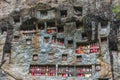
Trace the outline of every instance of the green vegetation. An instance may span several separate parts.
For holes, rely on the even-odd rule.
[[[116,5],[115,5],[113,10],[111,11],[114,13],[119,13],[120,11],[120,6]]]

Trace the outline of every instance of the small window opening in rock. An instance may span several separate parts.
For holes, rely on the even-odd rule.
[[[107,37],[101,37],[101,42],[106,42],[107,41]]]
[[[20,21],[20,16],[18,15],[13,17],[15,23],[21,22]]]
[[[73,47],[73,40],[68,40],[68,47]]]
[[[44,37],[44,42],[47,43],[48,43],[50,38],[48,37]]]
[[[55,27],[55,21],[49,21],[51,22],[47,22],[47,26],[48,28],[51,27]]]
[[[41,15],[39,16],[47,16],[47,11],[40,11]]]
[[[101,69],[101,68],[100,64],[96,64],[98,65],[95,65],[95,69],[96,71],[100,71]]]
[[[14,36],[14,39],[17,39],[21,36]]]
[[[15,35],[14,38],[15,41],[18,41],[20,36]]]
[[[76,22],[76,28],[79,29],[83,27],[83,22],[77,21]]]
[[[62,54],[62,61],[67,61],[67,56],[68,58],[67,54]]]
[[[63,45],[64,45],[64,38],[57,38],[57,40],[58,44]]]
[[[77,16],[82,16],[82,7],[74,7],[75,13]]]
[[[57,27],[55,26],[55,22],[53,21],[49,22],[47,22],[47,32],[48,34],[52,33],[56,33],[57,31]]]
[[[80,47],[89,45],[89,43],[84,42],[86,43],[78,43],[80,42],[76,43],[77,48],[81,48]]]
[[[101,28],[106,28],[108,23],[107,21],[102,21],[101,24]]]
[[[7,27],[3,26],[2,28],[1,26],[1,34],[4,34],[2,33],[7,32]]]
[[[87,34],[85,33],[82,34],[82,39],[84,40],[88,40]]]
[[[43,30],[45,29],[45,27],[44,23],[38,23],[38,29]]]
[[[49,34],[58,32],[57,31],[56,28],[52,28],[50,29],[51,28],[47,29],[47,33]]]
[[[57,38],[55,37],[57,36],[52,36],[52,39],[53,43],[56,43]]]
[[[60,33],[64,32],[64,28],[62,27],[58,27],[58,33]]]
[[[78,62],[82,62],[82,56],[80,55],[78,56],[76,56],[76,61]]]
[[[34,54],[33,57],[33,61],[37,61],[38,59],[38,54]]]
[[[61,12],[61,17],[63,18],[67,17],[67,10],[63,10],[59,11]]]
[[[27,31],[36,30],[36,29],[35,25],[22,25],[20,28],[20,30]]]
[[[26,39],[26,43],[29,44],[33,43],[32,42],[32,39]]]

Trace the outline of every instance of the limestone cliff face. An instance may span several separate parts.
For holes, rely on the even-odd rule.
[[[24,9],[27,9],[31,7],[36,4],[36,3],[41,1],[42,3],[42,1],[47,2],[44,0],[0,0],[0,18],[4,18],[9,16],[8,15],[12,13],[14,11],[20,11]]]
[[[53,7],[57,7],[59,3],[60,4],[61,4],[65,3],[63,4],[73,3],[73,0],[0,0],[0,19],[2,19],[9,16],[12,12],[17,11],[21,11],[25,9],[28,9],[34,6],[38,3],[42,3],[47,4]],[[79,3],[80,1],[83,2],[84,6],[84,7],[86,10],[86,11],[90,9],[90,11],[96,14],[97,16],[98,14],[98,13],[101,15],[105,15],[103,16],[107,17],[109,13],[107,10],[109,10],[107,7],[110,7],[108,6],[107,6],[106,1],[107,3],[111,1],[112,0],[106,0],[102,1],[98,0],[89,0],[91,1],[87,0],[76,0],[75,3],[79,5],[80,4],[82,3]],[[116,4],[114,5],[119,5],[120,1],[118,0],[115,0],[111,2],[114,4],[112,5]],[[101,9],[103,8],[107,8],[106,9],[106,11],[104,13],[103,12],[105,9]],[[103,14],[100,14],[101,13],[103,13]]]
[[[33,7],[37,5],[38,3],[42,3],[48,6],[53,7],[59,7],[59,5],[63,6],[64,5],[71,6],[74,4],[71,2],[77,1],[75,2],[76,6],[82,4],[78,2],[82,1],[84,12],[83,11],[83,16],[84,16],[88,13],[90,13],[96,16],[100,16],[101,18],[110,19],[111,19],[111,16],[110,7],[117,3],[118,6],[119,4],[119,0],[114,0],[112,3],[112,5],[109,4],[111,0],[1,0],[0,3],[0,27],[1,29],[1,26],[4,31],[5,27],[9,28],[7,24],[11,24],[14,28],[14,32],[17,31],[18,27],[22,24],[15,24],[14,20],[13,22],[13,17],[16,13],[14,12],[18,12],[19,13],[23,23],[25,21],[32,16],[29,15],[29,10]],[[15,58],[16,63],[21,62],[21,63],[25,62],[25,63],[29,62],[32,58],[28,58],[31,57],[32,53],[32,47],[30,47],[30,49],[26,47],[27,49],[23,48],[25,47],[19,46],[19,47],[17,46],[16,48],[16,43],[15,45],[13,45],[15,48],[16,52],[13,52],[16,54],[17,51],[18,53],[17,55],[14,55],[20,58]],[[103,77],[110,77],[111,75],[110,71],[111,67],[110,64],[107,63],[107,61],[110,61],[106,58],[104,59],[102,55],[102,59],[101,60],[99,56],[100,63],[102,67],[101,66],[101,70],[102,68],[100,76]],[[34,47],[36,48],[36,52],[38,50],[39,46],[39,44],[43,44],[41,43],[43,42],[39,43],[39,39],[42,39],[38,36],[40,35],[35,35],[33,43],[34,43]],[[19,54],[19,52],[22,52],[20,51],[24,51],[27,52],[27,50],[29,54],[25,53],[21,54]],[[28,55],[28,57],[26,56],[24,57],[26,58],[22,60],[21,58],[24,58],[23,55],[23,54],[26,55]],[[6,38],[6,36],[0,36],[1,37],[0,39]],[[42,58],[41,62],[47,61]],[[2,44],[0,48],[4,48],[3,47],[3,46]],[[2,53],[2,50],[0,53],[0,57]],[[89,20],[90,22],[91,20],[91,16]],[[21,60],[17,62],[17,59]],[[70,63],[71,59],[71,57],[69,61]],[[69,35],[71,33],[70,31]],[[0,43],[2,41],[1,39]],[[59,57],[59,55],[56,56]],[[106,72],[103,71],[106,70]],[[4,41],[3,44],[5,43]],[[11,32],[10,30],[9,32]],[[15,32],[14,34],[16,34]],[[59,53],[58,51],[57,53]],[[45,54],[44,56],[46,56]],[[103,62],[102,60],[103,58]],[[48,48],[49,50],[49,47]],[[1,50],[3,49],[0,49]],[[104,56],[106,57],[105,55]],[[108,55],[107,56],[108,58]]]

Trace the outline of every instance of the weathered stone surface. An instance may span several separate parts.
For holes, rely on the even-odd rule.
[[[75,19],[78,20],[82,21],[82,17],[75,15],[73,5],[79,6],[83,6],[83,16],[84,16],[88,13],[92,13],[105,19],[111,19],[110,14],[110,5],[105,2],[110,2],[110,0],[100,1],[90,0],[92,1],[86,0],[75,0],[77,1],[71,0],[58,0],[58,3],[54,0],[19,0],[21,1],[13,0],[1,0],[0,3],[0,20],[5,17],[6,17],[7,21],[11,23],[13,26],[14,35],[20,35],[20,37],[19,41],[15,42],[13,40],[12,45],[12,52],[11,61],[12,61],[10,65],[9,72],[12,72],[12,74],[17,76],[18,77],[23,78],[23,80],[92,80],[101,77],[111,77],[111,70],[110,59],[109,54],[108,41],[102,42],[100,48],[101,48],[100,52],[100,56],[96,54],[77,54],[82,56],[82,62],[76,62],[76,56],[77,56],[75,52],[76,45],[74,42],[74,48],[67,48],[66,45],[67,45],[66,41],[71,39],[75,42],[81,42],[83,37],[82,34],[84,31],[83,32],[80,30],[76,30],[75,25],[76,24],[69,23],[72,25],[67,25],[67,28],[65,25],[65,32],[56,34],[58,39],[59,38],[65,38],[65,45],[61,45],[57,43],[52,42],[52,34],[47,34],[46,30],[40,30],[38,34],[28,35],[27,36],[21,33],[19,33],[19,29],[22,21],[23,22],[25,21],[29,18],[31,18],[31,16],[29,13],[29,8],[36,6],[36,5],[39,1],[41,5],[41,9],[46,6],[47,7],[52,8],[54,7],[62,9],[68,9],[68,14],[66,18],[62,18],[61,21],[62,19],[63,24],[70,21]],[[54,77],[42,76],[32,77],[29,73],[29,68],[30,64],[58,64],[65,65],[63,64],[76,65],[90,65],[95,64],[97,63],[101,64],[101,71],[95,72],[93,76],[88,79],[83,78],[71,77],[65,77],[67,78],[61,77]],[[2,57],[1,58],[3,52],[2,49],[6,39],[6,33],[5,32],[2,34],[0,34],[0,60]],[[118,70],[119,65],[117,65],[119,60],[117,52],[112,52],[115,53],[113,57],[114,61],[113,67],[114,65],[115,75],[116,73],[119,77]],[[15,23],[9,15],[14,15],[14,11],[16,11],[20,13],[21,19],[20,23]],[[110,24],[109,26],[108,24],[109,28],[101,29],[100,33],[105,35],[107,37],[110,31]],[[6,26],[5,27],[9,28],[9,25],[5,25],[7,23],[3,21],[0,25],[0,26],[3,25],[0,28],[4,30],[2,27]],[[33,61],[33,54],[38,54],[38,61]],[[68,57],[66,61],[62,61],[62,54],[67,54],[67,58]],[[46,18],[50,19],[56,16],[49,11],[47,12],[51,13]],[[26,43],[26,39],[28,39],[28,38],[32,40],[32,42],[30,45]],[[0,79],[5,80],[7,80],[6,75],[4,77],[1,73]],[[44,40],[44,37],[49,37],[49,41],[48,42]],[[116,2],[119,0],[113,0],[113,4],[117,3],[118,5],[120,4]],[[7,37],[9,39],[11,39],[7,41],[10,42],[12,37],[11,35]],[[49,53],[54,53],[53,55],[49,55]],[[97,25],[97,27],[99,26],[97,23],[95,26]],[[92,31],[94,30],[92,29],[88,29]],[[16,30],[18,31],[16,34]],[[7,32],[11,32],[13,31],[9,31]],[[5,69],[9,69],[7,68],[5,67]],[[116,80],[118,79],[116,76]],[[46,24],[45,27],[47,27]],[[105,9],[102,8],[104,7]],[[10,34],[12,33],[7,33]]]

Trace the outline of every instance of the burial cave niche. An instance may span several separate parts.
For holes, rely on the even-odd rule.
[[[60,13],[62,18],[68,17],[67,16],[67,10],[61,10]]]
[[[82,62],[82,57],[83,56],[79,55],[77,56],[76,57],[76,61],[78,62]]]
[[[92,67],[91,65],[85,65],[79,66],[80,65],[76,66],[76,72],[77,72],[76,76],[81,77],[90,77],[92,74],[91,75]]]
[[[44,30],[45,28],[45,27],[44,23],[38,23],[38,29],[40,30]]]
[[[20,36],[16,35],[14,36],[14,40],[15,42],[19,41]]]
[[[52,42],[55,43],[56,43],[57,39],[55,35],[53,35],[52,38]]]
[[[63,33],[64,31],[64,27],[58,27],[58,33]]]
[[[106,43],[107,41],[107,37],[101,37],[101,43]]]
[[[47,27],[55,27],[55,21],[50,21],[48,22],[47,23]]]
[[[70,77],[75,76],[74,73],[75,68],[74,67],[73,65],[58,65],[58,69],[57,73],[58,71],[58,76],[63,77]]]
[[[76,15],[78,16],[82,16],[82,7],[74,6],[75,14]]]
[[[19,23],[20,21],[20,16],[18,15],[14,16],[13,15],[13,19],[15,23]]]
[[[79,29],[83,27],[83,22],[81,21],[76,21],[76,28]]]
[[[55,21],[49,21],[51,22],[47,22],[47,32],[48,34],[57,32],[57,28],[55,24]]]
[[[50,38],[48,37],[44,37],[44,42],[47,43],[48,43]]]
[[[76,52],[75,50],[76,54],[83,54],[88,53],[88,48],[87,50],[89,43],[84,42],[86,43],[78,43],[80,42],[76,43]]]
[[[60,45],[64,45],[64,38],[57,38],[57,43]]]
[[[101,66],[102,65],[99,64],[95,65],[95,69],[96,71],[100,71],[101,70]]]
[[[88,40],[87,34],[86,33],[82,33],[82,40]]]
[[[45,10],[41,11],[40,12],[40,16],[43,17],[47,16],[47,11],[43,11]]]
[[[1,34],[4,34],[2,33],[7,32],[7,27],[3,26],[2,28],[1,26]]]
[[[66,54],[62,54],[62,61],[67,61],[67,59],[68,55]]]
[[[33,61],[37,61],[38,59],[38,54],[34,54],[33,57]]]
[[[68,40],[68,42],[67,46],[69,47],[73,47],[73,40]]]
[[[26,39],[26,43],[29,45],[32,44],[32,39]]]
[[[36,19],[34,18],[30,18],[32,19],[29,19],[22,23],[22,25],[20,27],[21,32],[23,29],[23,31],[27,31],[36,30],[36,24],[35,26],[36,22]]]
[[[107,28],[108,22],[109,21],[101,21],[101,28]]]
[[[30,72],[32,76],[55,76],[56,74],[56,69],[55,65],[30,65]]]

